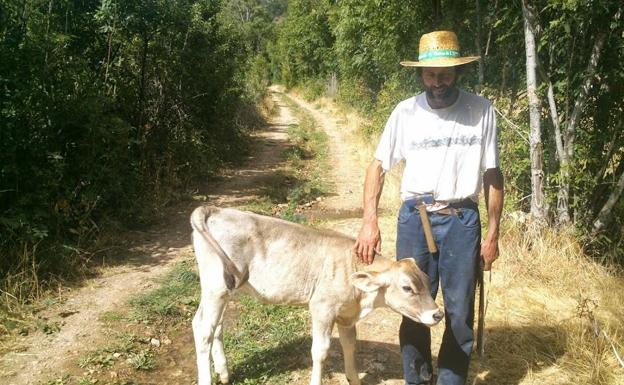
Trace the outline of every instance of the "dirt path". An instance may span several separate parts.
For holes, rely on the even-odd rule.
[[[362,207],[362,193],[366,167],[372,158],[373,144],[364,142],[358,134],[358,125],[362,122],[353,122],[354,116],[336,111],[332,104],[314,105],[293,94],[288,96],[314,118],[318,124],[318,128],[324,130],[329,140],[330,156],[333,167],[331,171],[335,186],[335,194],[321,203],[319,217],[324,219],[323,227],[331,228],[356,237],[361,225]],[[363,384],[403,385],[398,340],[399,315],[388,309],[378,309],[358,323],[358,365]],[[383,211],[384,215],[380,219],[380,228],[390,230],[382,232],[383,253],[392,256],[395,239],[394,228],[393,200],[398,200],[394,186],[396,175],[392,173],[390,185],[383,194],[382,202],[388,210]],[[332,385],[347,384],[343,371],[343,363],[336,329],[334,331],[332,345],[327,364],[328,371],[334,374],[324,382]]]
[[[107,338],[97,326],[101,315],[124,304],[133,296],[154,286],[154,278],[160,276],[175,262],[191,257],[189,214],[199,201],[182,203],[175,209],[167,223],[145,232],[135,232],[127,236],[129,245],[120,247],[117,253],[122,256],[113,259],[125,261],[123,265],[104,267],[98,278],[87,280],[79,287],[71,289],[59,303],[48,308],[40,315],[48,324],[61,326],[59,331],[48,335],[38,331],[16,341],[17,349],[0,358],[0,383],[10,385],[34,384],[47,378],[68,362],[75,361],[86,352],[95,348]],[[282,154],[289,144],[286,128],[297,121],[276,94],[272,96],[279,110],[267,129],[253,134],[253,147],[247,160],[242,167],[225,171],[222,176],[207,185],[205,195],[197,196],[198,200],[221,206],[240,206],[262,195],[262,188],[270,179],[275,177],[275,171],[280,165]]]

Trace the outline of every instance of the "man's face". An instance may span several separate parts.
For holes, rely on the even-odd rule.
[[[421,74],[422,82],[429,100],[435,102],[436,104],[449,105],[453,102],[455,86],[457,78],[456,67],[423,67]]]

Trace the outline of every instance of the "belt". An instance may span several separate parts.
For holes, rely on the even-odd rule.
[[[432,213],[442,215],[455,215],[461,217],[462,213],[462,209],[470,209],[477,210],[479,205],[475,202],[467,197],[466,199],[456,202],[451,203],[446,207],[439,210],[432,211]]]
[[[475,210],[479,207],[476,202],[469,198],[467,198],[462,200],[455,202],[450,203],[445,207],[441,209],[429,212],[429,214],[447,215],[451,215],[462,216],[462,209],[466,208]],[[419,205],[427,202],[423,199],[418,197],[405,201],[405,204],[407,204],[410,211],[413,211],[417,209]]]
[[[462,214],[461,208],[447,207],[441,209],[429,212],[432,214],[445,215],[452,215],[461,216]]]

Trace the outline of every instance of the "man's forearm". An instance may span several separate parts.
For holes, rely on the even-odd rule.
[[[486,239],[493,240],[498,240],[499,229],[502,212],[504,201],[504,179],[500,169],[496,168],[494,169],[488,169],[484,175],[484,190],[488,216],[488,231],[486,235]]]
[[[380,162],[378,160],[374,160],[368,167],[367,169],[364,188],[363,213],[363,219],[365,222],[370,221],[377,221],[377,212],[379,201],[383,187],[384,177],[383,169]]]

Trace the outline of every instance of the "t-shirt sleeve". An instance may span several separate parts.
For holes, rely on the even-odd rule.
[[[402,149],[401,148],[399,138],[398,115],[396,107],[388,119],[374,155],[381,163],[382,168],[386,171],[388,171],[397,163],[403,159]]]
[[[495,107],[490,104],[485,113],[483,124],[484,124],[484,134],[483,138],[484,144],[483,149],[482,163],[481,165],[483,171],[488,169],[500,167],[499,159],[498,138],[498,133],[496,123]]]

